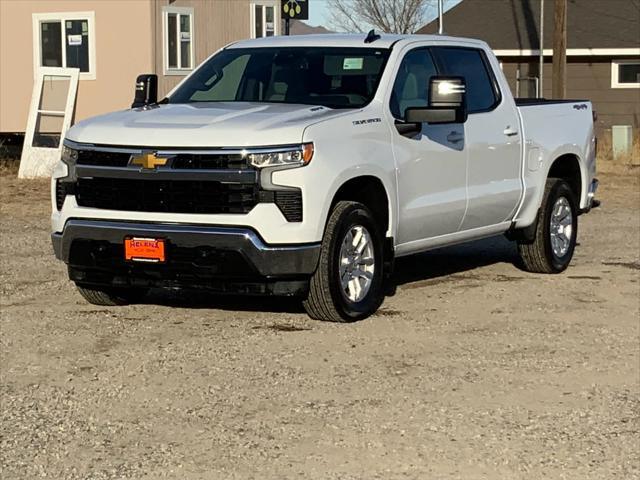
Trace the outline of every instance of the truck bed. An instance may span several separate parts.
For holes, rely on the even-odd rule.
[[[526,106],[547,105],[552,104],[575,103],[579,103],[588,102],[588,100],[578,99],[556,99],[534,98],[515,98],[516,107]]]
[[[592,105],[589,100],[557,100],[535,99],[517,99],[516,103],[521,116],[525,146],[523,154],[523,179],[525,190],[524,202],[518,214],[518,221],[523,225],[528,225],[535,219],[542,197],[549,167],[555,159],[562,157],[575,157],[583,165],[581,183],[578,188],[581,193],[579,200],[580,208],[587,208],[589,187],[595,175],[595,142],[593,134],[593,118]]]

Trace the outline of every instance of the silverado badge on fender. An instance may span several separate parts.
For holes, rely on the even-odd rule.
[[[129,164],[139,166],[143,169],[152,170],[157,168],[157,167],[166,165],[170,157],[158,157],[156,153],[148,152],[141,155],[132,155],[130,159]]]

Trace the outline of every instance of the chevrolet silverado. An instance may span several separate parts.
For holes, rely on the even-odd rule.
[[[378,35],[371,31],[368,35],[317,35],[267,38],[235,42],[212,55],[159,101],[154,75],[140,76],[133,108],[81,121],[66,133],[61,159],[52,176],[52,240],[56,256],[68,265],[69,276],[87,301],[103,306],[139,302],[150,288],[200,288],[211,293],[299,296],[310,317],[341,322],[364,318],[375,312],[384,299],[395,258],[440,247],[502,234],[517,242],[524,269],[535,273],[560,273],[569,265],[576,245],[578,217],[596,205],[595,149],[592,106],[588,100],[514,100],[496,57],[483,41],[437,35]]]

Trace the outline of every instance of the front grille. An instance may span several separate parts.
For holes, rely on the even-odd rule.
[[[172,159],[170,164],[172,169],[226,169],[241,170],[249,168],[247,159],[240,154],[203,154],[181,153],[174,155],[169,155]],[[103,151],[84,150],[79,151],[77,165],[116,167],[127,167],[129,163],[132,152],[111,152]]]
[[[125,167],[128,165],[131,154],[129,153],[82,150],[78,152],[77,164],[81,165],[96,166],[119,167]]]
[[[76,189],[76,198],[79,206],[104,209],[127,211],[210,214],[227,213],[243,214],[248,212],[258,203],[258,188],[256,184],[225,184],[213,181],[169,180],[98,178],[79,178]]]
[[[302,209],[302,195],[300,190],[296,190],[294,191],[276,191],[274,197],[274,201],[285,217],[288,222],[302,222],[303,218]]]
[[[241,154],[231,155],[214,155],[192,154],[177,154],[173,160],[172,164],[172,168],[177,169],[248,169],[248,164]]]
[[[245,156],[236,150],[194,151],[187,153],[168,154],[170,160],[166,167],[158,169],[165,173],[162,180],[150,178],[132,178],[131,170],[138,171],[139,167],[128,167],[134,149],[139,153],[142,149],[133,147],[131,152],[124,146],[123,151],[79,150],[77,164],[88,167],[108,167],[126,169],[127,176],[109,174],[103,178],[99,173],[85,171],[75,184],[57,183],[56,188],[56,202],[59,210],[62,206],[65,195],[75,194],[78,206],[113,210],[170,213],[219,214],[246,214],[259,202],[275,203],[288,222],[303,222],[301,190],[271,191],[261,191],[256,178],[249,182],[245,177],[253,171]],[[207,173],[203,170],[226,170],[225,175],[237,176],[236,180],[247,183],[221,183],[222,177]],[[166,175],[167,169],[182,170],[183,172],[175,172],[175,176],[189,179],[168,179],[173,175]],[[198,170],[202,171],[203,180],[199,180]]]

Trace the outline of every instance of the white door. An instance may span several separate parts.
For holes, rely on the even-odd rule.
[[[463,219],[466,206],[466,173],[465,124],[429,125],[424,123],[420,134],[412,138],[404,137],[398,133],[394,134],[394,150],[396,161],[398,190],[399,222],[396,244],[404,244],[457,232]],[[428,49],[420,48],[408,52],[401,63],[394,85],[390,105],[392,116],[401,120],[407,107],[427,106],[428,88],[430,77],[437,75],[436,68]]]
[[[469,116],[465,125],[468,161],[467,165],[468,171],[467,188],[468,204],[461,230],[467,230],[501,223],[511,218],[519,202],[521,193],[521,136],[517,111],[512,102],[501,99],[499,87],[487,58],[482,50],[454,47],[437,47],[432,50],[442,74],[464,76],[466,83],[466,99]]]

